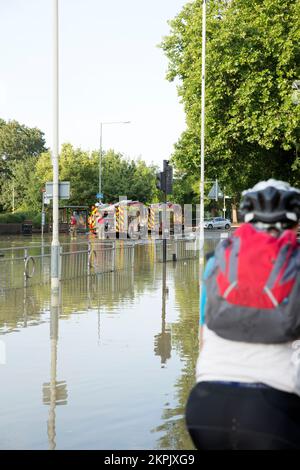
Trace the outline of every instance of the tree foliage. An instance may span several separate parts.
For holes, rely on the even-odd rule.
[[[0,173],[6,172],[11,173],[10,165],[15,162],[19,162],[29,157],[38,157],[40,153],[46,150],[45,144],[44,133],[37,128],[30,128],[17,122],[15,120],[7,122],[0,118]]]
[[[40,153],[38,157],[32,155],[19,160],[11,160],[10,165],[10,176],[3,181],[0,196],[0,202],[5,210],[12,211],[12,200],[14,196],[16,210],[21,211],[31,210],[40,213],[42,201],[42,190],[47,182],[52,181],[52,165],[50,151]],[[125,196],[129,199],[139,200],[144,203],[152,201],[156,194],[155,181],[156,168],[152,165],[148,166],[141,160],[132,160],[123,156],[119,153],[110,150],[103,155],[102,174],[102,187],[104,195],[104,202],[117,202],[120,196]],[[96,195],[99,189],[99,151],[94,151],[90,153],[74,147],[70,144],[63,144],[59,159],[60,181],[70,181],[71,196],[67,203],[69,205],[93,205],[96,201]]]
[[[289,180],[294,183],[299,180],[300,164],[295,145],[300,141],[300,107],[292,104],[292,82],[300,77],[300,0],[211,0],[207,5],[207,51],[206,74],[206,175],[213,180],[216,176],[232,193],[237,193],[261,179],[272,177]],[[202,0],[187,4],[175,19],[170,22],[171,34],[165,37],[161,46],[169,60],[168,81],[179,79],[178,93],[185,107],[187,119],[187,128],[176,145],[173,159],[179,171],[198,179],[200,160],[201,66]]]

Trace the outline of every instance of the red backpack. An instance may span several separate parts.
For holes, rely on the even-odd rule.
[[[215,252],[214,266],[206,281],[207,292],[206,317],[207,326],[222,337],[238,341],[269,343],[279,343],[293,340],[300,337],[300,246],[297,241],[295,233],[291,230],[286,230],[278,239],[263,231],[257,230],[252,224],[243,224],[230,238],[221,242]]]

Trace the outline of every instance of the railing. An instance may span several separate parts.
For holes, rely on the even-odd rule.
[[[184,239],[180,239],[176,240],[167,240],[167,254],[166,261],[177,261],[191,259],[196,259],[198,255],[198,243],[197,239],[192,240]],[[163,261],[163,242],[164,241],[160,240],[156,242],[156,259],[159,263]]]
[[[2,249],[0,251],[0,290],[11,288],[26,287],[29,283],[31,279],[39,279],[39,283],[47,282],[50,277],[50,266],[51,254],[49,245],[34,245],[27,247],[14,247]]]
[[[134,260],[134,243],[124,243],[91,241],[91,242],[65,243],[61,244],[60,266],[60,276],[61,280],[70,279],[91,274],[99,274],[123,269],[129,266],[133,266]],[[33,245],[28,247],[16,247],[1,249],[0,254],[0,290],[30,286],[36,284],[43,284],[49,282],[51,277],[51,245],[43,245],[35,246]]]
[[[107,241],[93,240],[91,241],[62,243],[60,259],[60,277],[62,281],[79,277],[118,271],[134,267],[143,262],[150,266],[163,260],[163,240],[150,240],[142,246],[131,241]],[[25,287],[49,282],[51,278],[51,244],[43,244],[24,247],[13,247],[0,250],[0,292],[7,289]],[[179,261],[197,258],[199,250],[199,239],[173,239],[167,240],[167,261]],[[205,240],[205,251],[212,251],[215,247],[217,240]],[[135,250],[137,250],[138,258],[135,264]]]

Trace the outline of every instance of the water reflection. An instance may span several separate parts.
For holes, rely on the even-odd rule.
[[[193,260],[163,264],[156,261],[153,245],[141,245],[136,248],[134,265],[125,270],[75,279],[62,283],[59,296],[51,298],[49,286],[33,286],[27,289],[8,290],[0,293],[0,334],[6,344],[7,364],[0,369],[0,380],[5,386],[0,388],[0,448],[51,449],[190,449],[192,444],[185,429],[184,410],[187,397],[194,382],[194,372],[198,351],[198,262]]]
[[[186,262],[177,263],[172,271],[174,284],[173,287],[176,299],[175,304],[179,314],[178,321],[171,324],[172,344],[173,350],[180,351],[181,365],[180,375],[176,379],[173,388],[174,401],[168,401],[164,404],[164,408],[162,414],[162,423],[152,430],[156,434],[162,435],[156,442],[156,448],[161,449],[195,449],[186,430],[184,415],[186,402],[190,391],[194,384],[194,378],[196,362],[198,355],[198,324],[199,320],[198,305],[199,305],[198,266],[197,262],[190,261]]]
[[[50,329],[50,346],[51,350],[50,361],[50,382],[44,383],[43,386],[43,404],[49,406],[49,413],[47,426],[47,430],[49,446],[49,450],[54,450],[56,447],[56,405],[67,405],[67,399],[68,397],[66,381],[57,381],[57,350],[58,344],[59,322],[61,307],[61,285],[57,293],[51,293]]]
[[[167,263],[163,264],[162,285],[162,305],[161,328],[161,332],[155,336],[154,347],[155,356],[156,355],[161,357],[161,364],[163,368],[167,361],[167,360],[171,358],[171,330],[166,324],[166,302],[168,297],[169,291],[166,283]]]

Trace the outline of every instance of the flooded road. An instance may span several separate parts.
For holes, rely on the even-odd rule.
[[[194,372],[198,351],[199,294],[198,289],[198,260],[190,260],[167,263],[166,268],[153,258],[153,244],[141,244],[135,247],[134,263],[125,269],[109,273],[81,277],[63,282],[59,296],[51,297],[49,284],[0,291],[0,449],[194,449],[184,425],[184,409],[188,394],[194,382]],[[4,247],[7,242],[0,240],[0,247]],[[216,244],[214,239],[207,250]],[[25,240],[18,240],[20,247]]]

